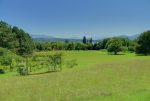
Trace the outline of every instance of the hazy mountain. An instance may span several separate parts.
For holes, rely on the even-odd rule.
[[[45,35],[31,35],[33,39],[34,42],[52,42],[56,41],[65,42],[66,40],[70,42],[82,42],[82,39],[70,38],[56,38],[51,36]],[[129,36],[125,35],[117,36],[115,37],[125,38],[129,38],[127,39],[133,40],[137,38],[140,34],[135,34],[137,35]],[[100,41],[104,39],[100,39],[98,40],[93,40],[94,43]]]
[[[141,35],[139,34],[135,34],[137,35],[130,36],[129,39],[132,40],[136,39]]]
[[[133,40],[137,39],[140,35],[141,34],[134,34],[136,35],[129,36],[125,35],[117,36],[118,37],[125,38],[129,38],[127,39]]]
[[[54,37],[47,35],[31,35],[32,38],[54,38]]]
[[[82,42],[82,39],[71,39],[57,38],[33,38],[33,41],[36,42],[52,42],[56,41],[65,42],[66,40],[72,42]]]

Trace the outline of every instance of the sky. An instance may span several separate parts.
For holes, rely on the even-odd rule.
[[[54,37],[65,38],[82,38],[83,36],[92,37],[95,39],[99,39],[101,38],[122,35],[127,35],[131,36],[137,34],[139,34],[144,31],[149,30],[150,30],[150,0],[0,0],[0,20],[2,20],[14,26],[14,25],[19,27],[23,29],[30,34],[35,35],[46,35]]]

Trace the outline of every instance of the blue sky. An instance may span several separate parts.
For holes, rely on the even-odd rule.
[[[85,35],[90,37],[91,36],[96,39],[97,38],[101,38],[110,36],[127,35],[134,35],[150,29],[150,0],[0,0],[0,20],[3,20],[12,25],[15,25],[19,27],[24,29],[27,32],[34,35],[49,35],[55,37],[77,38],[81,38]]]

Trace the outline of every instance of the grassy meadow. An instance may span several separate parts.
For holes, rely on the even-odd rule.
[[[150,56],[138,56],[133,53],[127,53],[120,55],[108,55],[107,52],[101,51],[62,51],[64,63],[70,60],[76,59],[77,65],[72,68],[67,68],[63,64],[63,70],[60,72],[40,74],[36,75],[22,76],[18,76],[14,73],[8,73],[0,75],[0,84],[1,88],[0,93],[0,101],[150,101]],[[52,52],[37,52],[33,54],[49,54]]]

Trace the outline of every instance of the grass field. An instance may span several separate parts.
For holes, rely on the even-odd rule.
[[[105,52],[97,51],[63,51],[64,61],[67,61],[72,59],[76,59],[78,64],[76,67],[70,69],[64,68],[61,72],[41,74],[37,75],[32,75],[21,77],[23,76],[7,76],[11,74],[0,75],[0,83],[0,101],[150,101],[150,56],[144,57],[146,56],[137,56],[132,53],[127,53],[124,55],[109,55]],[[48,55],[48,52],[44,53]]]

